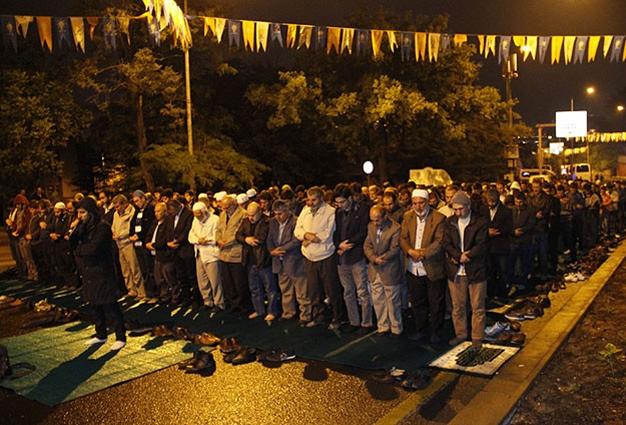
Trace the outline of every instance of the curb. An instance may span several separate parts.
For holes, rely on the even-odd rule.
[[[626,243],[622,243],[616,250],[596,271],[565,304],[541,329],[518,354],[505,365],[502,369],[448,424],[455,425],[478,424],[483,425],[499,425],[509,421],[519,400],[523,397],[538,375],[565,341],[598,295],[626,257]],[[523,368],[524,364],[530,367]]]

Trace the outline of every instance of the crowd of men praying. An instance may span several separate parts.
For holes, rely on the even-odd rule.
[[[72,235],[81,223],[80,209],[111,228],[104,235],[109,235],[110,254],[121,296],[130,297],[175,308],[195,308],[210,314],[241,314],[252,320],[297,320],[302,327],[323,326],[364,335],[370,333],[396,338],[405,335],[414,340],[440,344],[445,319],[451,317],[455,332],[451,345],[470,339],[478,347],[484,338],[486,298],[511,297],[528,287],[529,279],[546,280],[557,275],[560,256],[572,260],[597,244],[603,234],[618,234],[625,222],[626,185],[620,182],[605,184],[564,180],[556,182],[452,184],[446,187],[423,187],[412,183],[363,186],[358,183],[309,187],[272,186],[262,191],[252,188],[240,194],[179,192],[166,189],[113,194],[106,190],[86,195],[78,192],[72,200],[48,199],[41,187],[28,198],[23,191],[15,196],[5,222],[11,249],[20,276],[45,283],[80,287],[92,264],[80,258],[90,254],[85,243],[79,255]]]

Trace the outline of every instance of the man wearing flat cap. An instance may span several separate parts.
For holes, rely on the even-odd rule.
[[[482,218],[471,210],[471,200],[465,192],[459,190],[450,201],[455,215],[446,220],[444,247],[447,259],[448,285],[452,302],[452,316],[456,337],[450,341],[450,345],[456,345],[466,340],[469,335],[467,319],[467,309],[468,297],[471,307],[471,337],[473,347],[477,348],[481,346],[485,328],[486,268],[488,225],[486,219]]]
[[[406,256],[406,272],[409,296],[416,327],[416,333],[409,338],[419,340],[429,336],[432,343],[439,343],[445,312],[445,275],[443,251],[444,224],[445,216],[432,208],[428,205],[429,193],[423,189],[415,189],[412,193],[412,208],[405,213],[402,223],[400,245]]]

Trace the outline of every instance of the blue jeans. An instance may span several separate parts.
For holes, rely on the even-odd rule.
[[[268,300],[268,313],[277,316],[279,312],[279,293],[276,281],[271,269],[271,267],[259,268],[255,265],[248,267],[248,280],[252,303],[256,313],[261,316],[265,315],[265,307],[264,300],[266,295]]]

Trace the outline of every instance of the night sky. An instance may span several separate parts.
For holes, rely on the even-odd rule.
[[[285,22],[342,25],[345,16],[358,7],[377,7],[381,5],[391,10],[404,11],[427,15],[444,14],[449,15],[449,32],[522,35],[587,35],[626,34],[626,2],[621,0],[390,0],[214,0],[205,4],[222,4],[232,11],[232,17]],[[600,131],[626,131],[626,116],[615,113],[615,105],[626,102],[626,63],[610,63],[599,54],[595,64],[559,65],[540,64],[531,61],[520,64],[520,76],[513,84],[513,93],[521,103],[516,107],[527,124],[553,121],[555,111],[569,109],[570,98],[574,98],[577,109],[589,109],[591,114],[590,129],[595,127]],[[72,13],[72,7],[78,0],[53,1],[29,0],[1,0],[0,13],[21,14],[39,13],[63,16]],[[504,91],[497,59],[492,57],[482,61],[481,83],[495,86]],[[584,90],[587,85],[595,85],[596,93],[592,98],[586,95]],[[189,0],[192,6],[201,5],[203,1]]]

